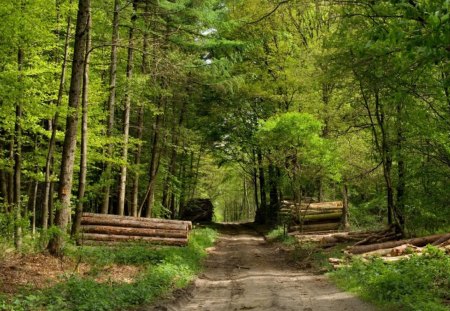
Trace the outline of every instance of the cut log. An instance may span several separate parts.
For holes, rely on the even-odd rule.
[[[282,206],[285,207],[294,208],[298,208],[299,206],[302,208],[308,208],[315,209],[320,208],[324,209],[333,208],[343,208],[343,202],[341,201],[322,202],[312,203],[307,203],[295,204],[294,202],[290,201],[282,201]]]
[[[184,224],[189,230],[192,229],[192,222],[190,221],[176,220],[165,219],[153,218],[147,218],[126,216],[122,216],[107,214],[85,213],[83,213],[82,217],[88,219],[86,218],[107,219],[121,220],[128,221],[137,221],[149,223],[159,223],[172,224],[179,225]]]
[[[342,214],[343,209],[341,208],[331,208],[325,209],[321,208],[313,209],[309,209],[303,208],[299,209],[291,208],[286,208],[286,207],[279,210],[281,211],[279,212],[288,214],[289,213],[296,214],[300,213],[301,215],[318,214],[336,213],[340,213]]]
[[[334,201],[330,202],[325,202],[313,203],[309,204],[309,207],[314,209],[317,208],[327,209],[328,208],[343,208],[343,202],[341,201]]]
[[[450,233],[444,235],[440,238],[436,240],[436,241],[432,243],[432,245],[437,246],[438,246],[445,243],[446,242],[450,240]]]
[[[372,244],[367,245],[363,245],[353,246],[348,248],[348,252],[355,254],[360,254],[365,253],[379,249],[392,248],[405,244],[410,244],[421,247],[434,242],[443,236],[442,234],[437,234],[439,235],[434,235],[423,237],[403,240]]]
[[[187,238],[188,234],[188,230],[172,230],[158,229],[138,228],[120,227],[108,226],[104,226],[86,225],[81,227],[82,233],[92,233],[114,235],[139,236],[157,237],[170,238]]]
[[[342,213],[325,213],[327,214],[323,214],[307,215],[303,216],[303,220],[306,222],[310,221],[325,220],[338,220],[342,217]]]
[[[169,245],[183,246],[187,244],[188,240],[187,238],[170,238],[154,237],[132,236],[113,235],[103,234],[84,233],[82,236],[82,242],[87,241],[108,241],[117,242],[121,241],[126,242],[132,241],[133,242],[142,242],[158,244]]]
[[[84,225],[93,225],[123,227],[144,228],[148,228],[170,230],[188,230],[188,225],[181,223],[167,223],[152,221],[142,221],[140,217],[132,220],[124,219],[117,219],[105,217],[85,217],[83,216],[81,224]]]
[[[302,232],[307,231],[315,231],[332,230],[336,230],[339,228],[340,224],[338,223],[327,223],[323,224],[315,224],[299,226],[293,226],[289,228],[289,232],[296,231]]]

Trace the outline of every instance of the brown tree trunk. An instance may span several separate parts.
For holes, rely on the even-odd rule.
[[[348,196],[348,188],[347,184],[344,183],[342,191],[343,202],[342,217],[341,222],[343,229],[348,229],[349,225],[348,217],[349,215]]]
[[[124,115],[124,142],[122,154],[122,158],[123,164],[121,165],[120,180],[119,190],[118,211],[118,215],[124,215],[125,204],[126,188],[127,174],[128,152],[129,133],[130,123],[131,95],[132,72],[134,67],[133,63],[134,59],[134,37],[133,39],[136,18],[137,18],[136,12],[137,8],[137,1],[133,1],[133,14],[131,18],[131,27],[129,31],[129,43],[127,63],[126,76],[128,88],[126,93]]]
[[[139,166],[141,162],[142,149],[142,145],[143,144],[139,143],[136,150],[135,156],[134,163],[137,169],[134,175],[133,184],[132,197],[131,210],[132,216],[136,216],[140,215],[139,210],[139,183],[140,179]],[[137,131],[136,138],[141,142],[143,138],[144,120],[144,105],[141,104],[138,110]],[[143,40],[143,50],[141,71],[143,75],[147,75],[148,65],[147,53],[148,49],[148,34],[145,32]],[[148,12],[147,8],[148,4],[146,6],[146,13]]]
[[[258,150],[257,155],[258,164],[259,170],[259,176],[260,196],[261,196],[259,213],[257,213],[255,221],[258,223],[262,224],[267,222],[267,200],[266,193],[265,176],[264,169],[262,161],[262,154],[260,150]]]
[[[397,185],[396,189],[397,193],[396,200],[396,220],[401,228],[403,228],[405,224],[404,216],[405,208],[405,201],[404,201],[406,186],[406,182],[405,173],[406,175],[405,163],[403,153],[403,145],[404,137],[402,119],[402,103],[397,103],[397,125],[396,123],[397,130],[396,155],[397,153]]]
[[[20,251],[22,246],[22,230],[20,222],[21,222],[21,183],[22,147],[22,98],[21,94],[16,105],[15,134],[14,132],[15,137],[14,152],[14,189],[13,200],[15,213],[14,232],[14,242],[16,249]],[[19,47],[18,52],[18,69],[19,75],[18,79],[20,84],[22,79],[23,61],[24,56],[22,48]]]
[[[255,207],[255,211],[258,211],[260,208],[258,190],[258,178],[257,165],[256,154],[254,150],[253,153],[253,162],[252,177],[254,192]]]
[[[89,28],[88,24],[90,4],[90,0],[79,0],[74,49],[68,106],[69,106],[69,111],[67,115],[65,137],[63,147],[61,168],[59,181],[60,183],[58,191],[59,209],[56,211],[55,222],[61,232],[52,236],[48,246],[50,253],[57,256],[62,255],[62,249],[64,245],[64,233],[66,232],[70,214],[70,203],[73,177],[73,173],[77,133],[79,100],[81,91],[81,82],[83,75],[85,59],[85,52],[87,36]]]
[[[5,171],[6,170],[0,170],[0,196],[3,200],[2,209],[1,207],[0,212],[7,212],[9,211],[9,207],[8,207],[11,202],[9,202],[8,191],[8,182],[7,175]],[[3,156],[3,145],[0,144],[0,155]],[[1,106],[1,101],[0,104]]]
[[[31,205],[32,215],[32,219],[31,223],[32,227],[32,235],[34,236],[36,232],[36,210],[37,198],[39,182],[35,180],[34,185],[31,200],[32,204]]]
[[[383,162],[383,166],[384,178],[386,183],[387,195],[388,221],[389,225],[393,224],[395,220],[395,211],[394,192],[394,188],[392,178],[392,160],[391,147],[388,141],[388,135],[386,125],[386,117],[384,109],[384,104],[380,101],[378,92],[375,92],[375,99],[376,117],[381,133],[381,154]]]
[[[87,174],[88,139],[88,108],[89,102],[88,98],[89,90],[89,68],[91,44],[91,32],[92,20],[91,11],[89,7],[88,27],[87,32],[85,59],[83,74],[82,97],[82,114],[80,154],[80,170],[78,188],[77,202],[75,214],[71,232],[71,237],[78,235],[80,229],[82,213],[83,213],[86,186]]]
[[[269,205],[270,207],[268,215],[269,219],[268,218],[269,222],[274,223],[276,222],[277,215],[279,208],[279,204],[277,178],[276,169],[274,165],[273,164],[269,164],[268,171],[269,183],[270,191],[269,193],[270,203]]]
[[[109,77],[110,78],[109,85],[108,109],[107,138],[109,142],[113,134],[114,124],[115,104],[116,88],[117,66],[117,47],[119,35],[119,0],[114,0],[114,9],[112,27],[111,55]],[[103,189],[103,199],[101,213],[107,214],[109,210],[110,194],[112,176],[112,164],[110,160],[113,153],[113,143],[108,143],[106,154],[107,159],[105,164],[104,179],[105,185]]]
[[[149,183],[145,200],[147,206],[146,210],[146,214],[145,214],[147,218],[151,217],[154,203],[154,196],[156,180],[159,167],[160,155],[160,129],[162,121],[162,117],[158,114],[155,118],[154,128],[152,142],[152,149],[150,162],[149,175]]]
[[[64,52],[63,61],[61,66],[61,70],[58,93],[56,104],[57,112],[56,112],[52,121],[50,121],[51,127],[51,136],[48,145],[44,176],[45,174],[44,193],[42,207],[42,229],[45,230],[48,228],[50,203],[53,199],[53,193],[51,190],[51,177],[53,170],[53,156],[55,148],[57,127],[58,127],[59,115],[58,108],[61,106],[63,98],[66,73],[69,51],[69,43],[71,28],[71,14],[69,13],[67,18],[67,22],[64,46]],[[72,0],[68,3],[71,4]]]

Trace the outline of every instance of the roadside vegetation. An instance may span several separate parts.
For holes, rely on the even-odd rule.
[[[90,268],[89,273],[81,276],[75,272],[61,275],[61,281],[50,287],[39,290],[31,287],[21,288],[17,294],[8,296],[4,295],[0,296],[0,310],[78,310],[94,311],[111,310],[119,310],[129,307],[149,303],[176,289],[186,287],[201,269],[201,263],[206,254],[205,248],[212,246],[216,237],[216,231],[208,228],[194,229],[190,236],[188,246],[183,248],[179,247],[159,247],[140,244],[124,247],[68,247],[65,254],[80,264],[88,264]],[[106,268],[115,265],[122,266],[135,266],[139,271],[132,282],[104,280],[99,282],[97,276]]]
[[[369,261],[364,262],[356,258],[347,266],[330,273],[331,278],[340,287],[355,293],[363,298],[376,304],[384,310],[441,311],[450,310],[450,257],[435,247],[429,246],[421,256],[414,255],[410,258],[391,263],[387,263],[380,259],[375,257]]]

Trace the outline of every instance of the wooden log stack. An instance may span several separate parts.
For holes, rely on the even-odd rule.
[[[150,218],[139,218],[135,217],[87,213],[83,213],[81,223],[81,234],[78,243],[85,245],[113,245],[125,242],[141,242],[165,245],[183,246],[187,245],[189,232],[192,228],[192,223],[189,221],[183,221],[162,219]]]
[[[295,204],[291,201],[282,201],[281,213],[290,215],[288,230],[290,232],[298,232],[299,234],[320,231],[334,231],[339,229],[343,213],[343,202],[341,201]]]

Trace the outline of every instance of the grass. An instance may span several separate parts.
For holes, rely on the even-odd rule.
[[[331,277],[339,287],[355,293],[379,306],[384,310],[425,311],[450,311],[450,257],[440,250],[434,247],[427,247],[424,254],[420,256],[415,255],[409,259],[387,263],[376,257],[367,263],[356,259],[347,267],[342,268],[330,274]]]
[[[137,245],[126,247],[109,248],[105,247],[91,247],[75,248],[68,250],[68,256],[72,256],[99,268],[111,264],[123,264],[140,266],[143,272],[133,283],[97,283],[93,276],[88,277],[72,276],[52,287],[44,290],[34,291],[25,289],[21,294],[11,298],[0,296],[0,310],[12,310],[16,311],[27,310],[61,310],[94,311],[119,310],[133,306],[149,303],[175,289],[184,287],[200,272],[202,259],[206,256],[206,248],[212,246],[216,237],[216,231],[207,228],[193,230],[190,236],[188,246],[183,248],[177,247],[150,247],[143,245]]]
[[[279,242],[287,246],[292,246],[296,244],[297,242],[296,238],[288,235],[286,230],[281,226],[277,227],[266,234],[266,238],[271,242]]]
[[[338,258],[343,257],[342,249],[346,247],[346,244],[341,244],[335,247],[325,249],[318,247],[316,243],[310,242],[299,242],[295,237],[287,235],[281,226],[269,231],[266,236],[269,241],[282,244],[290,250],[292,260],[300,267],[305,269],[309,269],[314,272],[318,272],[322,273],[330,271],[334,268],[332,266],[327,259],[331,257]]]

